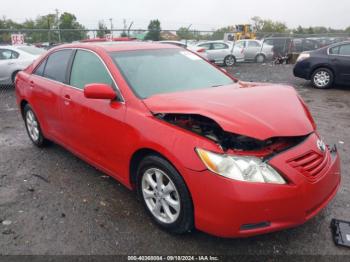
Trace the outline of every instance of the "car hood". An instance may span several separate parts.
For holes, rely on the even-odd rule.
[[[309,134],[314,131],[314,129],[310,115],[300,100],[294,88],[288,86],[247,83],[238,83],[232,85],[216,87],[198,90],[172,93],[155,95],[143,100],[144,103],[153,114],[163,113],[186,114],[198,114],[210,118],[219,124],[225,131],[233,133],[247,136],[261,140],[265,140],[274,137],[282,137],[301,136]]]

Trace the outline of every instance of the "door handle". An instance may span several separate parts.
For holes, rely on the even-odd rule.
[[[64,94],[64,99],[67,100],[71,100],[71,98],[67,93],[65,96]]]
[[[70,95],[66,94],[66,96],[65,94],[63,98],[64,100],[64,104],[67,106],[69,106],[71,101],[71,99]]]
[[[8,65],[12,65],[16,63],[13,62],[8,62]]]

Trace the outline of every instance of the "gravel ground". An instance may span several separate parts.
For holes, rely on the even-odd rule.
[[[9,88],[0,88],[0,222],[0,254],[69,254],[73,255],[86,254],[208,254],[218,255],[237,254],[265,255],[278,254],[349,254],[349,249],[336,247],[332,241],[329,225],[332,218],[350,220],[350,173],[349,169],[350,155],[350,88],[341,87],[330,90],[313,90],[307,82],[293,77],[291,65],[278,66],[250,64],[243,64],[228,71],[243,80],[285,83],[295,86],[310,108],[321,133],[329,143],[336,143],[342,158],[342,186],[336,197],[329,206],[313,219],[302,226],[292,229],[246,239],[221,239],[197,232],[181,236],[167,234],[151,223],[135,196],[120,184],[56,145],[43,149],[38,149],[32,145],[25,131],[24,125],[15,104],[14,90]]]

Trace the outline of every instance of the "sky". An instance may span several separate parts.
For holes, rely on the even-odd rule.
[[[296,28],[299,24],[304,27],[315,26],[322,26],[342,29],[350,26],[350,0],[239,0],[171,0],[54,0],[20,0],[8,1],[2,0],[0,6],[0,17],[5,16],[17,22],[22,22],[27,18],[35,18],[39,15],[45,15],[49,13],[53,13],[56,8],[61,12],[69,12],[75,14],[79,22],[89,29],[97,28],[98,21],[103,20],[109,26],[109,18],[113,19],[113,28],[118,29],[123,28],[123,19],[126,19],[127,23],[134,22],[132,29],[147,28],[149,21],[156,18],[160,20],[162,29],[174,30],[182,26],[187,27],[192,24],[191,29],[204,30],[210,30],[229,25],[251,23],[250,18],[254,16],[285,22],[291,28]]]

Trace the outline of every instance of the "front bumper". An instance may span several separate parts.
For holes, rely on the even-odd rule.
[[[240,182],[221,177],[209,171],[198,172],[189,170],[189,177],[195,178],[187,182],[191,192],[195,210],[195,224],[197,229],[221,237],[243,237],[266,233],[297,226],[306,222],[323,209],[335,195],[340,183],[340,162],[338,154],[327,151],[327,154],[331,154],[327,165],[318,176],[317,180],[311,181],[293,167],[288,164],[288,160],[297,156],[306,151],[317,149],[316,142],[318,138],[315,133],[301,144],[274,157],[268,162],[289,180],[288,184],[284,185]]]
[[[309,62],[306,58],[306,60],[303,60],[296,63],[293,69],[293,73],[295,77],[301,78],[303,79],[310,80],[311,76],[311,67]]]

